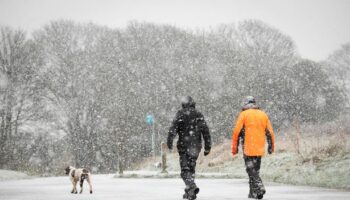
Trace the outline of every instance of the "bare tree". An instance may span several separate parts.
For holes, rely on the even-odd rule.
[[[348,77],[350,76],[350,43],[348,43],[343,45],[340,49],[336,51],[323,63],[326,70],[332,80],[341,88],[343,88],[346,93],[345,94],[347,97],[348,106],[349,106],[350,90],[350,81]]]
[[[2,27],[0,30],[0,72],[6,81],[6,87],[1,88],[0,101],[0,116],[1,120],[0,131],[1,138],[0,143],[0,159],[0,167],[2,167],[11,160],[21,157],[21,155],[16,155],[15,150],[19,146],[15,144],[22,139],[23,134],[19,132],[19,127],[29,121],[39,119],[37,111],[43,107],[40,104],[40,86],[39,81],[37,78],[37,71],[40,67],[40,57],[38,57],[36,46],[31,41],[27,40],[24,32],[19,30],[14,30],[7,27]]]

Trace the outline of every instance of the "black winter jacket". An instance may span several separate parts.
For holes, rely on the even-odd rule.
[[[178,111],[174,120],[170,128],[168,133],[167,144],[169,149],[172,149],[173,145],[173,141],[177,134],[179,136],[177,144],[177,148],[179,152],[189,151],[189,150],[194,148],[199,152],[202,147],[202,136],[204,140],[205,150],[211,150],[211,139],[208,126],[207,125],[202,114],[193,107],[185,107]]]

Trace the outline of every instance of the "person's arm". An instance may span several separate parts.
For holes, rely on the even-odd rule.
[[[237,152],[238,154],[239,148],[240,144],[241,145],[243,150],[244,146],[245,132],[245,130],[244,125],[239,133],[238,137],[237,146],[238,150],[237,148]]]
[[[180,112],[179,111],[176,115],[168,132],[167,143],[168,149],[170,149],[170,151],[173,147],[173,141],[177,134],[178,130],[179,123],[181,116]]]
[[[244,117],[242,113],[240,113],[236,122],[235,128],[233,130],[232,136],[232,140],[231,151],[233,155],[237,154],[238,153],[239,137],[241,131],[244,125]]]
[[[272,126],[269,119],[267,117],[267,123],[266,134],[268,145],[268,153],[270,154],[274,152],[275,146],[275,137]]]
[[[199,127],[204,140],[204,154],[205,156],[209,154],[211,149],[211,138],[210,134],[209,129],[203,115],[201,113],[198,118],[197,117]]]

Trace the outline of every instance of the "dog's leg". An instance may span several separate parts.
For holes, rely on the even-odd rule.
[[[71,193],[74,193],[74,180],[72,180],[71,179],[72,187]]]
[[[83,186],[84,178],[81,178],[80,181],[80,186],[81,190],[80,191],[80,195],[83,191]]]
[[[75,194],[77,194],[77,182],[79,181],[74,180],[74,188],[73,189]]]
[[[88,174],[87,181],[89,185],[90,190],[90,194],[92,194],[93,193],[92,188],[91,180],[91,176],[92,175]]]

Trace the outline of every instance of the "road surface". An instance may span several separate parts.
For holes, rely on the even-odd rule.
[[[83,194],[70,194],[71,185],[68,177],[35,178],[35,179],[11,181],[6,181],[0,182],[0,200],[182,200],[183,184],[180,179],[119,179],[113,178],[113,175],[94,175],[93,180],[94,194],[88,194],[88,185],[84,183],[84,190]],[[318,199],[331,200],[350,200],[350,192],[325,189],[321,188],[295,186],[271,183],[266,183],[267,193],[263,199],[274,200],[314,200]],[[233,179],[198,179],[197,184],[201,189],[197,199],[200,200],[247,200],[248,188],[247,180]]]

